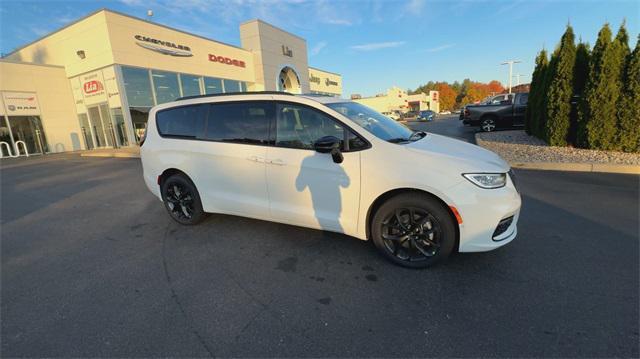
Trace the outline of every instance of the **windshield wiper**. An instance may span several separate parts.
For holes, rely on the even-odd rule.
[[[416,131],[408,138],[413,141],[421,139],[427,136],[427,132],[423,131]]]
[[[411,140],[407,138],[399,137],[397,138],[392,138],[387,140],[387,142],[394,143],[410,142]]]

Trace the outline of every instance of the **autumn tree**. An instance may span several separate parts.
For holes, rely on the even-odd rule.
[[[454,108],[457,94],[446,82],[440,82],[436,84],[435,88],[439,93],[440,110],[451,110]]]
[[[544,95],[542,92],[542,88],[548,63],[547,53],[545,49],[542,49],[536,58],[535,63],[535,68],[532,77],[531,87],[529,95],[527,108],[525,116],[525,129],[528,134],[535,135],[537,131],[540,112],[541,101]]]
[[[618,141],[621,149],[627,152],[640,152],[640,36],[639,34],[634,51],[629,55],[624,73],[624,85],[620,104]]]
[[[545,138],[551,146],[566,146],[569,133],[571,108],[571,102],[573,95],[574,70],[576,54],[575,37],[571,26],[567,26],[566,30],[561,39],[560,43],[552,56],[555,57],[555,63],[550,72],[550,79],[546,111],[547,119],[545,125]]]

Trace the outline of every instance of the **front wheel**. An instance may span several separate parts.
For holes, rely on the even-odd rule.
[[[425,268],[431,266],[448,257],[455,247],[456,238],[455,225],[447,208],[434,198],[423,194],[405,193],[392,198],[383,204],[377,211],[373,218],[371,235],[374,243],[378,250],[387,258],[393,262],[402,266],[414,268]]]
[[[494,131],[496,127],[496,123],[494,119],[492,118],[486,118],[488,119],[484,119],[481,124],[481,129],[485,132],[489,132]]]
[[[199,194],[194,184],[184,175],[175,173],[162,182],[161,190],[162,198],[166,209],[171,217],[176,221],[184,225],[191,225],[196,224],[205,218],[206,214],[203,210]]]

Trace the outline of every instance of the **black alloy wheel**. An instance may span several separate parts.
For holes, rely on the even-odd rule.
[[[448,257],[455,247],[456,239],[456,227],[448,208],[435,198],[427,194],[416,192],[406,192],[393,197],[382,204],[373,217],[371,225],[371,238],[380,252],[391,261],[402,266],[414,268],[423,268],[431,266]]]
[[[168,212],[173,219],[182,224],[188,225],[195,224],[202,220],[205,214],[203,210],[199,195],[194,185],[186,176],[179,174],[175,174],[163,181],[161,189],[163,201]]]
[[[441,226],[435,217],[423,209],[410,207],[408,208],[398,208],[393,213],[389,213],[382,223],[382,236],[383,242],[387,250],[399,259],[403,261],[420,261],[425,260],[437,254],[440,248]]]

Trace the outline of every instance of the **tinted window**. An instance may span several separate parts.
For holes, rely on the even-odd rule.
[[[204,111],[206,110],[206,106],[202,105],[194,105],[190,106],[184,106],[160,111],[155,115],[159,133],[164,136],[173,136],[194,138],[200,135],[203,129]]]
[[[519,104],[524,105],[526,105],[528,101],[528,94],[522,94],[519,98]]]
[[[253,144],[267,144],[269,136],[269,123],[274,114],[274,103],[258,101],[251,102],[246,102],[215,104],[210,105],[206,135],[206,139],[218,141]]]
[[[276,137],[276,145],[282,147],[305,149],[313,150],[315,141],[325,136],[334,136],[340,139],[344,139],[344,129],[331,117],[321,112],[308,107],[290,104],[279,104],[277,112]]]

